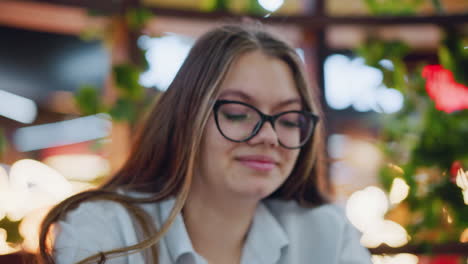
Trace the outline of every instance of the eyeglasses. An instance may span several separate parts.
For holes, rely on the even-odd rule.
[[[217,100],[214,106],[214,116],[217,127],[221,134],[227,139],[234,142],[245,142],[256,136],[263,126],[265,122],[269,122],[275,131],[280,145],[285,148],[292,149],[296,149],[302,147],[311,137],[319,118],[311,112],[305,111],[289,111],[283,112],[273,115],[266,115],[253,106],[239,101],[221,100]]]

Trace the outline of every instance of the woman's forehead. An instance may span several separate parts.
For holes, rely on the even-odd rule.
[[[295,100],[300,102],[301,96],[296,86],[296,84],[289,66],[283,61],[265,54],[259,51],[255,51],[243,55],[235,61],[228,71],[225,78],[221,84],[220,93],[220,97],[233,97],[246,100],[261,101],[269,100],[277,102],[288,100]]]

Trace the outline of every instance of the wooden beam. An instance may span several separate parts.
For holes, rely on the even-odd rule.
[[[425,245],[408,245],[401,247],[397,248],[393,248],[388,246],[381,246],[377,248],[370,249],[371,254],[392,254],[407,253],[420,255],[429,254],[450,254],[464,256],[468,256],[468,243],[446,243],[444,244],[434,244],[423,246]]]
[[[78,35],[87,29],[92,28],[96,29],[103,28],[109,23],[108,19],[104,17],[99,17],[89,16],[86,9],[69,6],[33,2],[17,1],[0,1],[0,25],[40,31],[67,34]]]
[[[295,15],[273,15],[267,18],[259,16],[236,14],[223,11],[204,12],[197,10],[186,10],[170,8],[156,7],[149,8],[155,15],[160,16],[178,17],[190,19],[211,20],[218,20],[227,19],[232,20],[241,19],[246,16],[252,17],[267,23],[271,23],[294,24],[302,27],[311,28],[320,28],[332,25],[392,25],[415,24],[454,25],[468,23],[468,14],[439,15],[423,16],[327,16],[324,14],[319,14]],[[125,0],[100,1],[88,0],[36,0],[36,2],[54,3],[60,5],[77,6],[106,13],[116,12],[122,9],[126,2]]]
[[[267,23],[272,23],[293,24],[308,28],[320,28],[332,25],[391,25],[414,24],[452,25],[457,24],[468,23],[468,14],[464,14],[462,15],[434,16],[355,16],[337,17],[325,16],[303,15],[288,16],[274,15],[267,18],[259,16],[249,16]],[[203,20],[217,20],[225,18],[232,19],[241,19],[245,16],[224,12],[217,11],[207,13],[198,11],[161,8],[151,8],[152,12],[159,16],[170,16],[186,18],[193,18]]]

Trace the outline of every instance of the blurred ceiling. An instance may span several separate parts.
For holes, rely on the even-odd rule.
[[[118,8],[125,0],[94,1],[88,0],[10,1],[4,0],[0,2],[0,34],[7,37],[9,41],[0,41],[0,89],[14,91],[37,100],[43,100],[48,91],[60,90],[73,91],[81,84],[101,84],[108,71],[108,54],[99,42],[85,42],[78,37],[83,31],[91,29],[97,31],[104,30],[110,23],[109,17],[91,15],[85,7],[102,8],[109,7]],[[372,16],[365,17],[369,13],[363,0],[328,0],[323,3],[328,16],[337,16],[336,20],[324,19],[311,16],[299,16],[305,12],[312,13],[312,6],[321,2],[310,0],[285,0],[283,5],[278,11],[279,17],[275,21],[275,27],[279,29],[287,40],[295,44],[300,43],[303,37],[302,32],[324,28],[324,38],[327,47],[333,49],[352,49],[364,41],[369,34],[375,34],[387,39],[402,39],[416,49],[434,51],[442,36],[440,27],[427,21],[417,20],[417,24],[412,24],[411,16],[397,25],[392,25],[394,18],[384,19],[382,24]],[[173,9],[155,9],[156,14],[161,11],[148,25],[146,32],[156,35],[166,32],[171,32],[195,37],[222,20],[221,15],[217,17],[206,16],[201,12],[187,13],[198,17],[189,19],[185,16],[181,17],[171,10],[184,9],[201,10],[213,0],[141,0],[148,6],[161,7]],[[443,7],[448,14],[463,14],[456,19],[468,24],[468,0],[442,0]],[[236,0],[231,2],[229,8],[235,12],[245,9],[249,0]],[[421,7],[418,14],[431,15],[437,13],[427,0]],[[50,54],[68,54],[59,59]],[[357,20],[352,17],[357,15],[362,17]],[[425,19],[440,19],[436,16]],[[308,28],[316,22],[315,28]],[[54,84],[45,84],[52,80]],[[70,62],[67,67],[65,61]],[[8,27],[18,28],[17,30]]]

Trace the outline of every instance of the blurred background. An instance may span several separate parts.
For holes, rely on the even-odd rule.
[[[329,176],[335,191],[336,203],[342,206],[351,222],[362,232],[361,243],[372,251],[374,263],[423,264],[468,264],[468,58],[468,0],[148,0],[90,1],[86,0],[0,1],[0,263],[21,263],[37,251],[38,225],[51,206],[71,195],[97,186],[119,168],[127,157],[129,145],[138,122],[158,95],[165,91],[197,37],[223,22],[253,18],[262,21],[274,33],[295,47],[306,64],[309,77],[320,88],[328,132]]]

